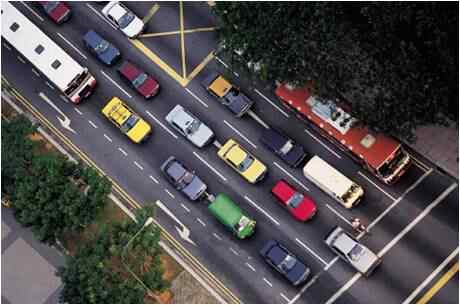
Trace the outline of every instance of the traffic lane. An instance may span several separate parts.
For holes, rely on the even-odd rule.
[[[453,277],[443,286],[429,299],[427,303],[432,304],[459,304],[459,275],[458,270]]]

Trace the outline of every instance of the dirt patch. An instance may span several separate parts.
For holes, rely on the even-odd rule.
[[[184,271],[173,281],[170,289],[174,295],[173,303],[178,304],[217,304],[218,302],[199,282],[195,280],[191,274],[185,271]]]

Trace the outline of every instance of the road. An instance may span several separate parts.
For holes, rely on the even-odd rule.
[[[33,107],[140,204],[148,205],[160,200],[168,207],[179,221],[189,228],[194,245],[181,239],[175,228],[177,223],[162,211],[158,211],[157,220],[194,256],[244,303],[323,303],[327,302],[350,303],[399,303],[404,301],[442,262],[458,248],[458,189],[456,180],[438,171],[429,161],[418,155],[417,161],[395,186],[383,185],[336,147],[332,145],[279,104],[271,91],[252,87],[242,78],[234,76],[233,82],[240,86],[256,103],[254,112],[263,122],[247,117],[236,119],[201,87],[200,82],[211,70],[229,73],[225,60],[213,58],[212,52],[217,47],[217,36],[213,29],[215,22],[206,3],[180,3],[128,2],[128,6],[139,16],[152,14],[145,36],[131,42],[100,16],[101,4],[85,3],[72,4],[73,18],[58,28],[47,19],[40,19],[31,11],[36,8],[19,3],[13,4],[19,9],[96,77],[99,84],[90,99],[77,106],[63,100],[58,91],[42,76],[34,73],[30,64],[22,60],[20,55],[2,40],[2,74]],[[300,169],[291,169],[262,146],[258,139],[264,125],[276,126],[305,146],[311,155],[318,155],[365,188],[366,194],[360,205],[352,210],[345,210],[304,178]],[[208,185],[213,194],[225,192],[257,220],[256,234],[248,240],[237,241],[208,213],[205,202],[190,202],[164,179],[159,167],[170,155],[174,155],[197,173]],[[220,143],[233,137],[269,167],[268,177],[258,185],[250,185],[218,158],[214,145],[199,150],[167,126],[164,117],[177,104],[181,104],[209,125],[215,132]],[[372,224],[371,234],[363,237],[362,241],[377,253],[383,253],[383,265],[368,279],[359,278],[350,267],[336,257],[323,243],[323,238],[332,227],[338,224],[350,229],[347,219],[358,217]],[[123,83],[116,73],[116,67],[108,68],[101,65],[84,48],[81,38],[89,29],[95,29],[121,50],[123,58],[131,60],[157,78],[161,86],[161,93],[150,101],[145,101]],[[258,250],[271,237],[279,240],[311,267],[314,277],[305,287],[293,288],[258,257]],[[112,96],[119,96],[154,127],[152,137],[143,145],[134,145],[101,115],[100,110]],[[282,177],[313,198],[318,204],[319,212],[313,220],[306,223],[298,223],[270,196],[269,189]],[[62,127],[58,121],[59,113],[41,98],[44,93],[71,121],[73,132]],[[451,291],[442,293],[444,303],[458,303],[458,284],[445,286]],[[190,31],[180,35],[181,27]]]

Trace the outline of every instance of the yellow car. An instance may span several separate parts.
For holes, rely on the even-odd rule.
[[[145,140],[149,136],[151,132],[151,128],[149,124],[140,117],[123,102],[123,101],[116,97],[113,97],[106,106],[101,110],[105,117],[106,117],[135,143],[139,143]]]
[[[217,152],[218,156],[223,160],[235,170],[248,181],[251,183],[255,183],[263,179],[267,172],[267,167],[248,152],[241,147],[237,142],[230,138]]]

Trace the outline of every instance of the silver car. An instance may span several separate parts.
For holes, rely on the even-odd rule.
[[[176,105],[169,113],[165,118],[168,123],[176,130],[180,133],[191,142],[195,145],[200,148],[206,145],[212,141],[214,137],[213,131],[206,125],[197,118],[191,113],[185,109],[180,105]]]
[[[369,276],[372,272],[381,262],[381,258],[365,246],[359,242],[342,228],[336,225],[332,230],[325,238],[325,242],[334,252],[351,265],[359,272],[365,276]]]

